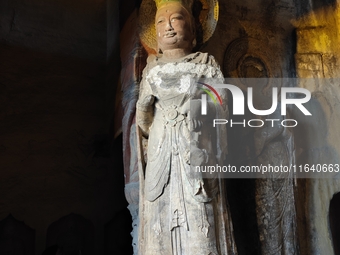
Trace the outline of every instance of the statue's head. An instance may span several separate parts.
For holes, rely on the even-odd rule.
[[[140,40],[149,53],[155,53],[164,51],[168,49],[186,49],[186,51],[191,51],[197,41],[197,48],[202,46],[212,35],[215,29],[217,23],[219,10],[218,5],[218,0],[142,0],[139,12]]]
[[[160,52],[171,49],[184,49],[190,52],[194,46],[195,42],[195,32],[194,19],[191,13],[191,8],[190,3],[179,0],[156,0],[157,10],[155,17],[156,36],[157,38],[158,48]]]

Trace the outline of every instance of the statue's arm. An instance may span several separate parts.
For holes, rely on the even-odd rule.
[[[144,137],[148,137],[149,133],[149,129],[153,121],[154,113],[154,96],[151,89],[150,85],[146,80],[144,74],[140,86],[140,91],[139,96],[136,107],[136,120],[137,124],[140,128],[142,130]]]
[[[212,75],[214,85],[215,84],[223,84],[224,82],[224,77],[219,65],[216,61],[214,57],[210,54],[207,59],[207,64],[208,64],[213,67],[214,67]],[[228,98],[227,94],[226,89],[216,89],[222,101],[222,107],[224,114],[222,114],[225,119],[229,118],[228,117]],[[214,115],[218,113],[215,108],[216,105],[208,98],[208,107],[211,108],[211,114],[215,114]]]
[[[221,108],[218,104],[216,105],[211,103],[209,104],[212,109],[215,109],[215,115],[214,113],[215,118],[222,119],[229,119],[228,100],[227,90],[225,89],[216,89],[222,101],[222,106]],[[225,158],[228,153],[227,144],[227,133],[226,126],[222,125],[218,128],[218,139],[216,143],[217,155],[218,160],[222,163],[220,164],[222,164]],[[216,71],[215,72],[212,76],[213,79],[216,84],[221,84],[225,83],[224,81],[224,77],[219,65],[215,60],[215,58],[211,55],[209,55],[208,62],[211,66],[213,66]]]

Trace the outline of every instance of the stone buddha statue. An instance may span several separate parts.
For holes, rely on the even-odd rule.
[[[222,72],[212,56],[207,53],[193,52],[196,42],[196,23],[192,13],[193,2],[181,0],[157,0],[156,2],[144,0],[140,11],[142,26],[141,38],[148,48],[154,48],[157,54],[149,56],[143,73],[136,110],[137,136],[139,147],[139,172],[140,188],[138,254],[149,255],[164,254],[189,255],[236,254],[231,219],[227,204],[223,180],[217,175],[207,177],[195,170],[194,166],[223,164],[227,150],[226,130],[222,127],[211,132],[205,123],[208,118],[228,118],[227,97],[224,91],[219,91],[223,103],[218,106],[208,100],[208,117],[203,118],[201,114],[201,96],[204,91],[197,89],[197,83],[201,78],[223,80]],[[216,1],[206,2],[215,15],[206,15],[205,25],[216,17]],[[203,26],[203,42],[212,35],[213,30]],[[157,44],[152,45],[156,37]]]

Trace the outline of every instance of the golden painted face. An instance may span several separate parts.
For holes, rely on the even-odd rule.
[[[194,34],[192,26],[192,21],[191,16],[187,10],[179,3],[173,2],[161,6],[161,8],[157,10],[155,21],[156,31],[157,36],[158,48],[163,51],[171,49],[181,49],[192,50],[192,43],[194,39]]]

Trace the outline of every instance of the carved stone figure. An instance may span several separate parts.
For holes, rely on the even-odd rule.
[[[255,180],[255,197],[257,225],[261,254],[265,255],[276,254],[297,254],[298,249],[296,233],[296,217],[294,187],[294,173],[289,172],[285,173],[269,173],[264,176],[260,173]],[[224,70],[227,77],[234,77],[226,80],[227,83],[235,84],[245,92],[249,86],[254,89],[253,102],[256,109],[269,109],[272,104],[272,89],[287,86],[285,80],[276,78],[282,76],[282,61],[278,61],[281,57],[278,51],[269,48],[263,41],[254,38],[244,37],[233,41],[226,49]],[[295,165],[294,135],[291,128],[280,125],[272,125],[267,122],[261,127],[254,128],[248,127],[236,127],[229,130],[232,137],[229,146],[233,148],[229,156],[233,160],[232,164],[265,166]],[[247,120],[254,119],[274,119],[279,120],[290,119],[290,110],[286,116],[282,116],[280,105],[275,112],[267,116],[260,116],[249,113],[241,117]]]
[[[201,116],[201,96],[204,91],[196,88],[198,80],[202,78],[218,78],[221,83],[223,75],[212,56],[200,52],[192,53],[195,42],[195,21],[192,15],[192,3],[178,0],[158,0],[156,16],[149,13],[153,2],[144,0],[140,12],[143,20],[146,24],[144,28],[152,27],[146,20],[155,17],[155,21],[158,56],[150,55],[143,73],[136,113],[137,133],[139,152],[140,207],[139,212],[139,254],[156,255],[160,254],[197,255],[237,254],[233,238],[232,223],[226,203],[223,180],[214,175],[207,179],[201,172],[195,170],[195,166],[222,164],[226,153],[226,130],[222,127],[211,133]],[[224,103],[220,106],[208,101],[208,118],[227,118],[228,114],[225,91],[218,91]],[[203,41],[210,37],[213,31],[203,27]],[[210,16],[217,19],[216,15],[207,15],[206,25]]]

